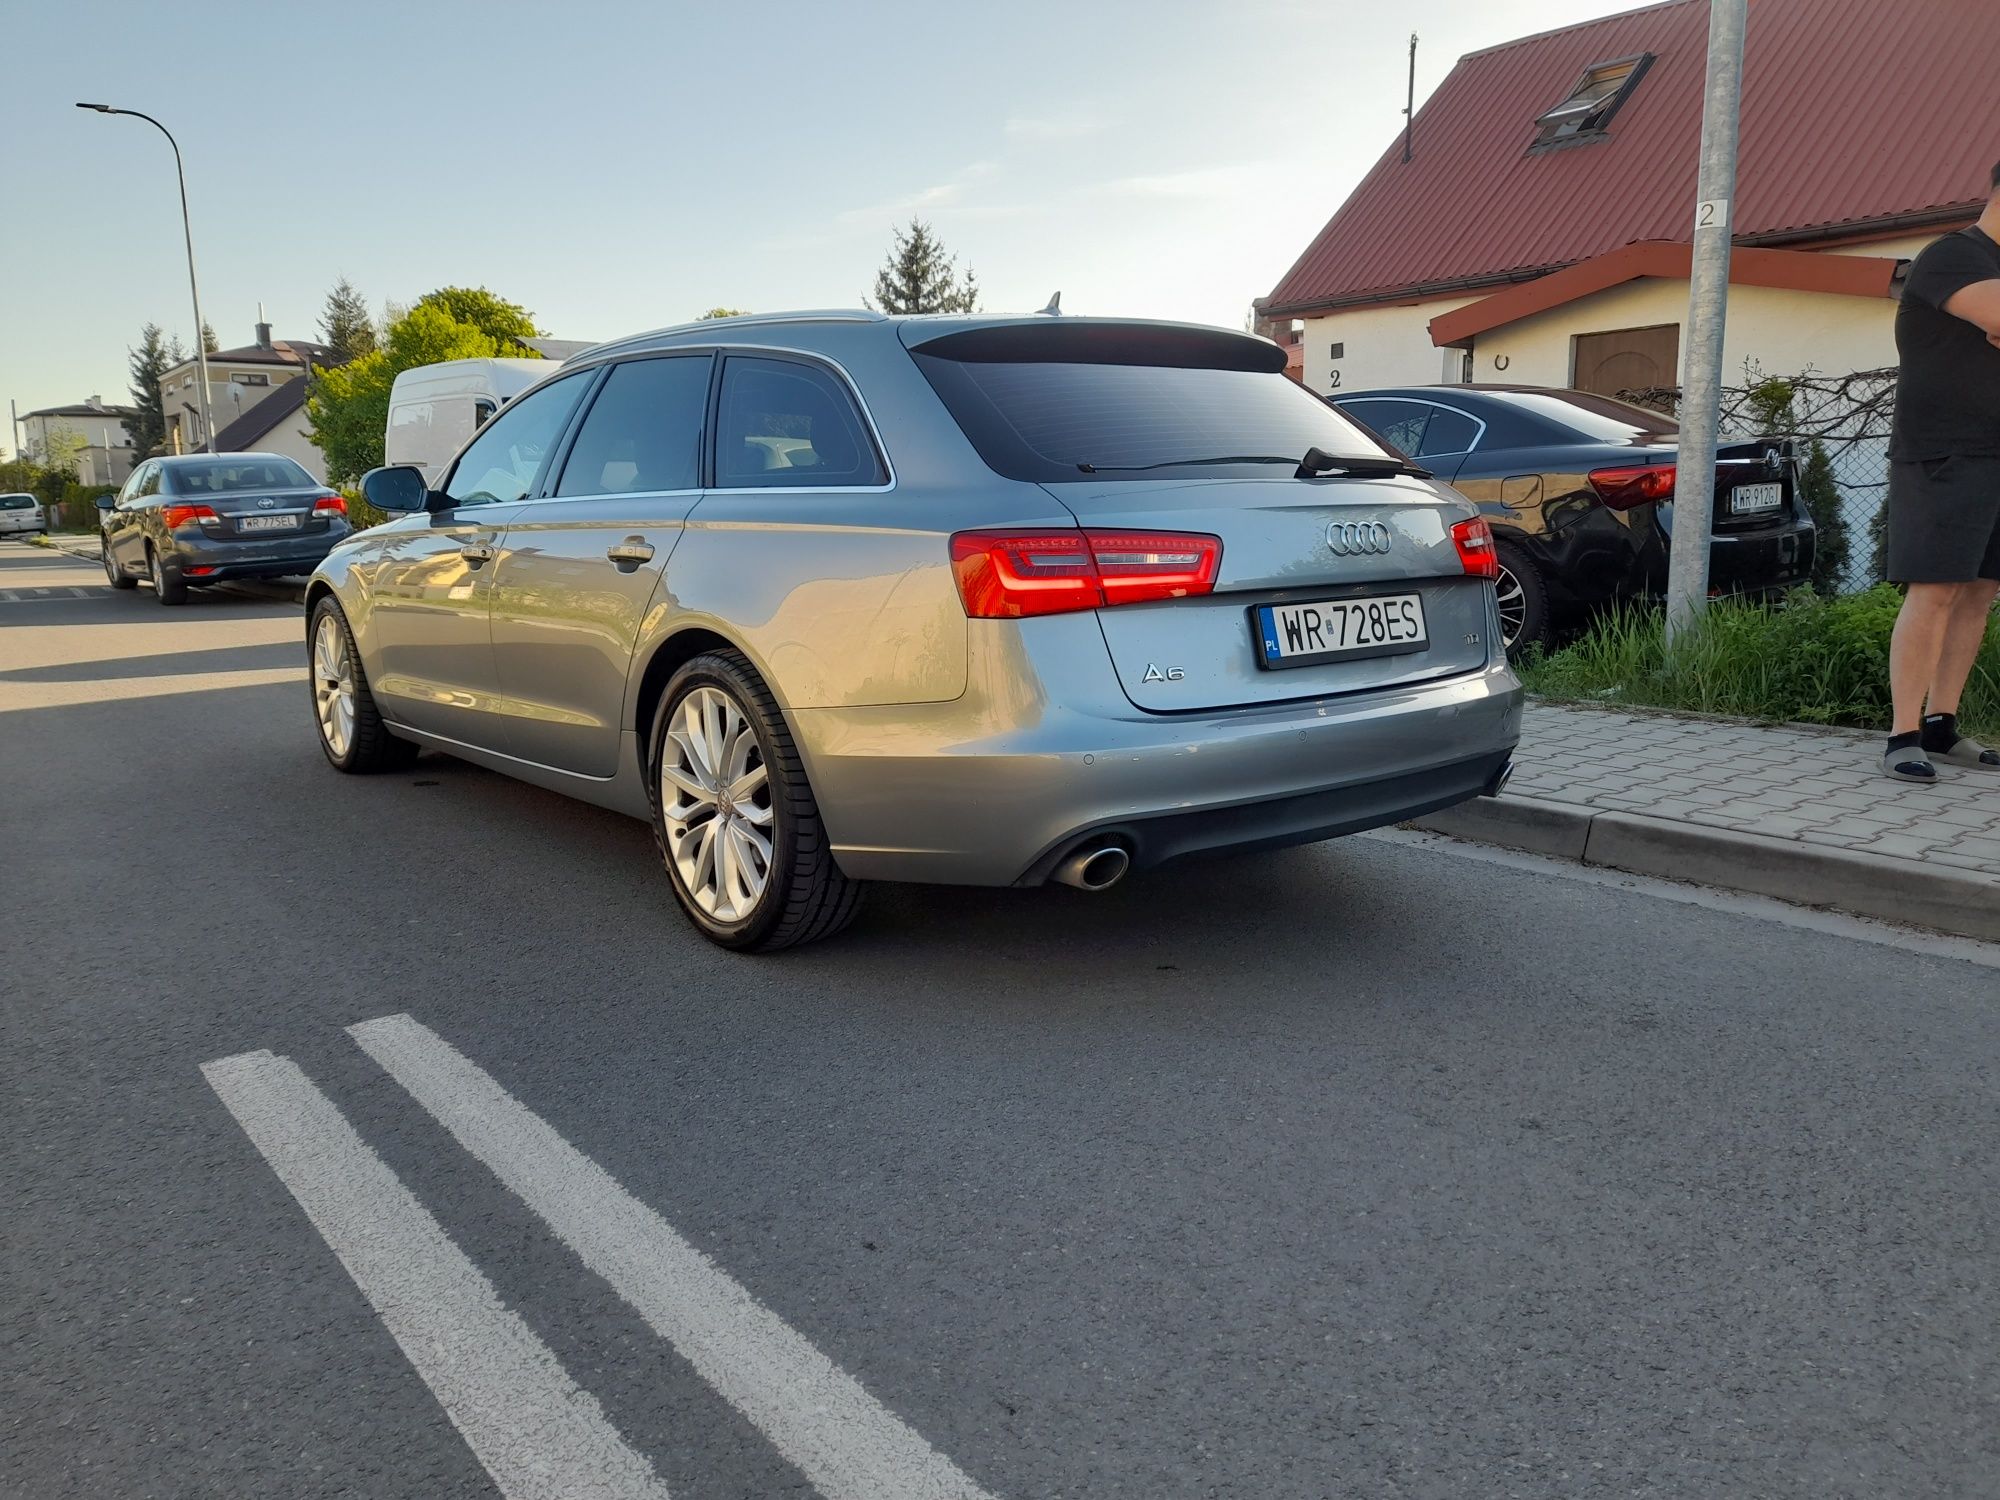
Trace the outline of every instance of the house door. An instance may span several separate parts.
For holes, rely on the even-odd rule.
[[[1661,325],[1574,336],[1572,384],[1576,389],[1612,397],[1627,393],[1678,385],[1678,324]]]

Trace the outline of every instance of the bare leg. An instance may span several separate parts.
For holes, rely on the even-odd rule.
[[[1918,583],[1910,585],[1893,631],[1890,655],[1890,673],[1894,716],[1891,734],[1915,733],[1919,728],[1926,696],[1938,678],[1946,634],[1963,584]]]
[[[1928,694],[1927,709],[1929,713],[1957,713],[1963,688],[1984,640],[1996,594],[2000,592],[2000,582],[1982,580],[1962,585],[1946,625],[1937,669]],[[1898,699],[1898,722],[1902,718]]]

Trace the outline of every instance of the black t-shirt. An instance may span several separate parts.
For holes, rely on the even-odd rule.
[[[1969,285],[2000,278],[2000,245],[1975,227],[1937,239],[1916,256],[1906,279],[1894,326],[1900,367],[1890,449],[1891,457],[1901,460],[1937,459],[1959,454],[2000,455],[2000,351],[1977,325],[1942,310],[1945,302]]]

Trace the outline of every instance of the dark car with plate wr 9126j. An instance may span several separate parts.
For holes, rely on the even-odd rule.
[[[188,589],[231,580],[308,575],[351,530],[343,497],[312,478],[295,460],[269,452],[168,456],[146,460],[133,472],[117,498],[100,500],[101,561],[111,587],[130,590],[142,579],[150,581],[160,604],[177,605],[186,600]]]
[[[1621,400],[1577,390],[1495,385],[1444,385],[1343,391],[1327,399],[1396,450],[1406,453],[1477,505],[1496,535],[1501,572],[1497,595],[1507,646],[1514,651],[1548,643],[1555,626],[1618,599],[1659,596],[1666,587],[1679,428],[1671,417]],[[1799,585],[1811,577],[1817,533],[1801,497],[1799,452],[1789,439],[1761,438],[1720,444],[1710,524],[1710,590],[1717,595],[1765,596]]]

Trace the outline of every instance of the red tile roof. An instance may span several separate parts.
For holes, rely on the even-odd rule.
[[[1523,279],[1639,241],[1688,239],[1695,195],[1709,6],[1704,0],[1668,2],[1524,39],[1464,57],[1416,114],[1413,161],[1401,161],[1401,133],[1271,294],[1265,311],[1273,316],[1362,301],[1454,292]],[[1985,201],[1989,170],[2000,153],[1993,69],[2000,52],[2000,4],[1993,0],[1749,0],[1734,228],[1736,242],[1781,245],[1968,217]],[[1597,141],[1530,153],[1535,117],[1562,100],[1587,67],[1641,53],[1656,58]]]

